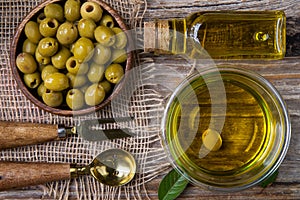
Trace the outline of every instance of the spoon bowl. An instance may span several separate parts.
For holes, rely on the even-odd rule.
[[[110,149],[103,152],[96,156],[89,166],[89,173],[96,179],[102,183],[106,185],[115,186],[120,186],[126,184],[132,180],[135,174],[136,170],[136,164],[135,160],[131,154],[126,151],[119,149]]]
[[[129,152],[119,149],[109,149],[97,155],[89,165],[85,166],[78,166],[65,163],[45,163],[11,162],[0,162],[0,191],[9,189],[41,184],[49,182],[64,180],[77,177],[83,175],[90,175],[103,184],[111,186],[121,186],[126,184],[132,180],[136,172],[136,162],[133,156]]]

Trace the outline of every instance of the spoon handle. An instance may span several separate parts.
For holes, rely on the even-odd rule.
[[[60,139],[59,138],[58,129],[58,125],[42,124],[27,123],[13,122],[8,122],[0,121],[0,149],[12,148],[15,147],[28,145],[41,143],[56,140]]]
[[[9,162],[0,162],[0,191],[34,185],[42,184],[54,181],[70,179],[70,164],[52,163],[51,164],[47,163],[31,163]]]

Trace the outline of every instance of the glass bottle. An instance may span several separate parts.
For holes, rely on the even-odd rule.
[[[154,52],[159,54],[163,53],[182,54],[188,54],[192,55],[196,47],[199,51],[199,46],[206,50],[209,55],[214,59],[281,59],[285,56],[286,46],[286,18],[283,11],[210,11],[208,12],[200,12],[192,14],[186,18],[181,19],[157,20],[150,22],[145,22],[144,47],[146,52]]]

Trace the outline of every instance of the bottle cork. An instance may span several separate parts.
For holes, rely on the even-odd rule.
[[[169,27],[168,20],[155,20],[157,21],[145,22],[144,25],[144,51],[147,52],[153,52],[156,54],[170,54],[170,47],[169,49],[170,43],[170,39],[171,39]]]
[[[156,23],[151,21],[152,22],[145,22],[144,25],[144,51],[147,52],[154,52],[156,47]]]

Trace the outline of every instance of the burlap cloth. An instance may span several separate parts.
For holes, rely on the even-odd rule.
[[[160,120],[163,109],[163,101],[166,99],[161,94],[156,92],[155,87],[151,88],[147,71],[151,71],[151,64],[146,64],[134,73],[138,78],[134,84],[136,89],[130,99],[129,105],[124,111],[121,107],[113,111],[120,115],[132,114],[135,118],[133,121],[126,125],[135,133],[134,137],[110,141],[94,142],[85,141],[79,137],[70,137],[63,141],[54,141],[43,144],[4,150],[0,152],[1,160],[10,161],[44,162],[55,163],[76,163],[80,165],[86,165],[90,163],[95,155],[106,149],[113,148],[121,148],[127,150],[132,153],[137,162],[138,171],[133,181],[126,185],[121,187],[111,187],[102,185],[90,176],[84,176],[75,179],[49,183],[40,186],[46,197],[57,199],[142,199],[149,198],[144,184],[148,182],[164,171],[169,165],[159,139]],[[84,119],[103,117],[112,117],[112,111],[111,106],[108,106],[102,110],[88,115],[75,117],[66,117],[55,115],[39,109],[24,96],[17,86],[10,69],[10,62],[9,57],[11,40],[17,27],[23,18],[31,9],[39,4],[42,0],[32,1],[34,0],[13,1],[0,0],[0,52],[1,56],[0,61],[0,120],[55,124],[64,124],[68,126],[75,125]],[[143,16],[146,6],[146,0],[104,0],[110,5],[117,10],[124,19],[128,26],[132,28],[138,28],[142,26]],[[140,60],[136,58],[136,65],[140,65]],[[109,128],[115,128],[111,124]],[[147,59],[141,62],[147,62]]]

